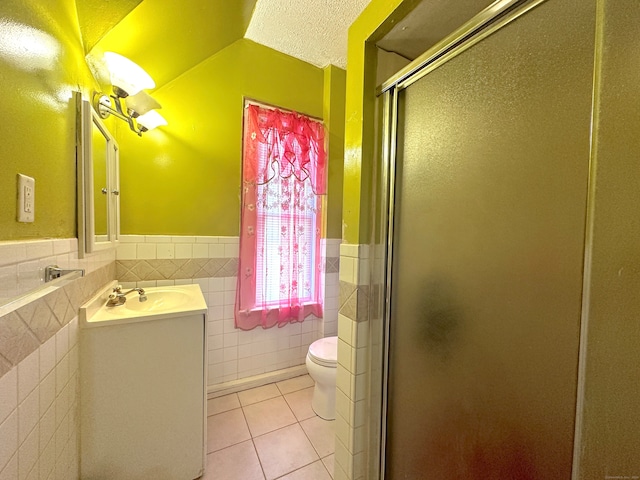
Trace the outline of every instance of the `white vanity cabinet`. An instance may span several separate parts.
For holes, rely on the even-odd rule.
[[[91,315],[91,309],[80,315],[80,405],[81,443],[80,462],[81,478],[89,480],[191,480],[203,475],[206,459],[206,304],[197,285],[174,287],[192,296],[194,301],[168,312],[153,290],[168,292],[172,287],[147,290],[151,304],[148,308],[133,315],[117,306],[110,310],[103,306]],[[128,296],[127,303],[139,301],[136,294]],[[130,306],[138,308],[137,302]]]

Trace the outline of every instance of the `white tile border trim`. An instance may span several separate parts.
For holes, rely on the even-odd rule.
[[[78,259],[78,238],[67,238],[65,239],[47,239],[0,242],[0,306],[28,294],[44,285],[44,268],[49,265],[57,265],[65,269],[85,269],[85,275],[101,268],[115,261],[116,257],[115,248],[103,250],[95,253],[85,255],[83,259]]]
[[[305,364],[285,369],[269,372],[263,374],[222,383],[208,386],[208,399],[214,398],[248,389],[253,388],[308,374]]]

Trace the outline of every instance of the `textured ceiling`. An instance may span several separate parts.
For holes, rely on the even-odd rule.
[[[245,37],[256,42],[320,67],[330,64],[346,69],[347,43],[348,28],[371,0],[258,0]]]
[[[79,21],[85,47],[90,53],[90,63],[102,57],[103,51],[115,51],[133,60],[150,73],[159,88],[234,42],[244,37],[320,67],[330,64],[346,68],[348,28],[371,0],[76,0]],[[376,44],[380,47],[409,59],[414,59],[494,1],[492,0],[423,0],[382,39]]]

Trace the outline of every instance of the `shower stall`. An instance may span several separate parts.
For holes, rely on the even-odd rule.
[[[639,355],[624,339],[602,336],[602,321],[623,322],[619,328],[638,339],[638,300],[615,317],[593,314],[608,301],[609,252],[619,251],[620,266],[638,269],[638,246],[616,247],[614,238],[606,238],[608,227],[639,236],[640,224],[610,205],[631,205],[640,198],[634,190],[631,199],[616,199],[615,186],[605,172],[614,172],[630,191],[639,184],[633,154],[620,152],[614,161],[608,160],[612,150],[630,139],[629,133],[612,132],[617,107],[628,92],[613,92],[618,73],[615,50],[637,26],[638,6],[625,5],[631,11],[613,13],[612,2],[593,0],[498,1],[382,85],[383,114],[382,157],[377,179],[378,196],[376,238],[385,259],[377,279],[382,293],[378,306],[382,336],[382,435],[380,475],[386,479],[549,480],[628,478],[640,475],[638,429],[624,425],[621,416],[638,426],[639,415],[631,400],[605,394],[616,378],[605,379],[598,360],[622,341],[625,361],[637,375]],[[617,412],[606,419],[596,416],[612,408]],[[614,216],[598,215],[600,205]],[[597,344],[587,343],[588,334],[596,335]],[[624,383],[627,393],[638,389]]]

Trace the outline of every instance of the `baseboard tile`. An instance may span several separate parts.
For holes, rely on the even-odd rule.
[[[285,380],[307,374],[307,370],[305,365],[296,366],[241,379],[231,381],[209,386],[207,392],[208,399],[215,398],[229,394]]]

